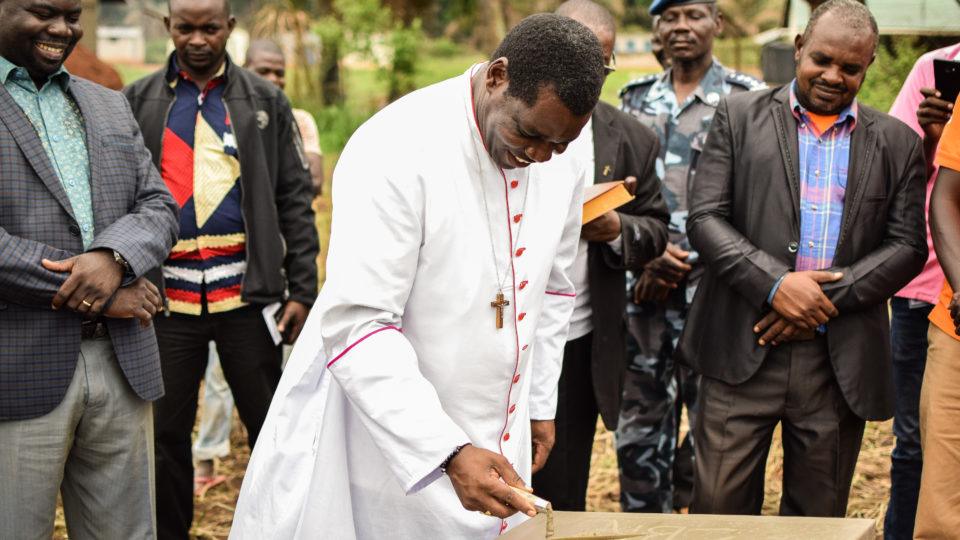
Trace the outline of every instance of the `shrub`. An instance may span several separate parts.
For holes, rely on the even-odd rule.
[[[917,59],[926,52],[926,48],[915,38],[907,36],[884,36],[878,49],[876,59],[868,72],[866,80],[858,95],[858,100],[867,105],[885,112],[889,109],[899,92],[902,85]]]

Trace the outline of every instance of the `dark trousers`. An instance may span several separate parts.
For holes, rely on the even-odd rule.
[[[921,449],[919,422],[919,410],[920,394],[926,361],[928,343],[927,338],[929,323],[927,318],[933,306],[928,303],[910,310],[909,300],[895,297],[891,302],[891,338],[895,392],[895,415],[893,429],[897,442],[891,456],[891,482],[890,499],[884,522],[884,538],[888,540],[912,539],[923,464]]]
[[[784,344],[772,349],[757,372],[747,382],[731,385],[703,376],[700,389],[700,412],[696,425],[696,475],[691,513],[759,515],[763,506],[766,462],[774,429],[780,422],[784,454],[783,489],[779,514],[797,516],[841,517],[845,515],[850,487],[863,435],[864,421],[853,414],[842,395],[831,366],[825,337],[819,337],[810,341]]]
[[[598,415],[598,408],[594,393],[591,371],[592,333],[568,342],[565,346],[562,370],[559,382],[557,411],[555,419],[556,435],[555,443],[544,468],[533,476],[532,484],[537,495],[551,502],[553,509],[567,511],[584,511],[592,450]]]
[[[253,448],[281,374],[281,348],[273,343],[263,319],[260,306],[247,306],[229,312],[196,316],[174,314],[155,319],[165,390],[165,395],[155,403],[155,425],[157,480],[156,490],[158,533],[159,539],[187,539],[193,516],[193,465],[191,451],[191,436],[197,413],[199,387],[207,365],[210,341],[215,341],[224,374],[233,394],[239,415],[247,430],[249,445]]]

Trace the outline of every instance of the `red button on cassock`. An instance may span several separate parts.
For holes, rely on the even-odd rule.
[[[513,382],[514,384],[518,383],[520,379],[520,375],[518,374],[514,376]]]
[[[527,286],[528,282],[526,279],[519,284],[519,289],[522,290]]]
[[[510,182],[510,187],[514,189],[518,187],[519,183],[519,182],[515,180]]]
[[[510,439],[510,435],[509,433],[505,433],[503,437],[504,442],[505,441],[508,441]]]
[[[522,321],[525,317],[525,312],[518,314],[518,320]]]
[[[514,405],[511,405],[508,411],[509,413],[513,413],[514,412],[516,408],[516,404],[512,404]]]
[[[528,349],[528,345],[524,345],[522,348],[523,352],[524,351]]]
[[[520,222],[522,218],[522,214],[516,214],[513,218],[514,223],[518,223]]]
[[[508,526],[506,522],[505,521],[501,524],[500,530],[501,534],[504,530],[506,530]]]
[[[526,248],[520,248],[516,250],[515,255],[516,257],[520,257],[524,253]]]

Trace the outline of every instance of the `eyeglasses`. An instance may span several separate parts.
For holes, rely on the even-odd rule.
[[[609,64],[604,66],[605,74],[608,75],[613,72],[617,70],[616,63],[616,56],[615,52],[612,52]]]

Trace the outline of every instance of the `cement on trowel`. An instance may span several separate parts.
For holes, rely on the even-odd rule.
[[[541,513],[500,537],[504,540],[617,540],[625,539],[662,540],[748,540],[764,539],[787,540],[874,540],[874,521],[867,519],[816,518],[763,516],[740,516],[610,513],[564,512],[553,511],[554,534],[548,538],[546,528],[546,515]]]

